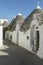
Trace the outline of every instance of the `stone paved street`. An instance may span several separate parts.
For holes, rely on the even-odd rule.
[[[4,48],[0,50],[0,65],[43,65],[43,60],[42,60],[38,57],[32,53],[28,51],[23,48],[18,46],[7,40],[4,40]],[[2,56],[1,54],[2,51]]]

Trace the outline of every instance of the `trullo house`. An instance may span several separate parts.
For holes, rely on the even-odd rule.
[[[41,7],[40,7],[38,3],[38,6],[32,11],[28,17],[24,19],[24,18],[20,13],[15,17],[13,19],[10,24],[9,23],[8,29],[5,34],[5,38],[10,40],[14,43],[18,45],[23,47],[28,50],[31,51],[36,54],[41,58],[43,58],[43,11]]]

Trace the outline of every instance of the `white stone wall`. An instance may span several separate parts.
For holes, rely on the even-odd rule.
[[[9,32],[11,31],[6,31],[5,34],[5,39],[9,39]]]
[[[24,32],[20,32],[19,30],[19,46],[21,46],[28,50],[31,50],[30,45],[30,28],[26,33]],[[27,36],[29,36],[29,39],[27,39]]]
[[[3,47],[3,26],[0,26],[0,48]]]
[[[40,44],[39,42],[40,46],[39,44],[39,50],[37,54],[40,58],[43,58],[43,23],[42,26],[41,24],[39,28],[40,40]]]
[[[10,35],[11,37],[13,32],[9,31],[9,40],[13,41],[10,39]]]
[[[7,30],[5,33],[5,38],[7,38]]]
[[[16,44],[17,44],[17,32],[15,31],[13,31],[12,36],[12,42]]]
[[[39,24],[37,19],[35,18],[34,17],[31,23],[30,27],[32,27],[32,25],[37,25],[38,27]]]

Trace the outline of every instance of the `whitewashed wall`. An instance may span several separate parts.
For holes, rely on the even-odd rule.
[[[13,31],[12,36],[12,42],[16,44],[17,44],[17,32],[15,31]]]
[[[31,23],[30,27],[32,27],[32,25],[37,25],[38,26],[39,25],[38,20],[34,17]]]
[[[13,41],[10,39],[10,37],[11,37],[13,33],[10,31],[9,30],[9,40]]]
[[[31,50],[30,45],[30,28],[26,33],[24,32],[20,32],[19,30],[19,46],[21,46],[28,50]],[[27,36],[29,36],[29,39],[27,39]]]
[[[5,36],[6,39],[9,39],[9,32],[11,31],[6,31]]]
[[[3,26],[0,26],[0,48],[3,47]]]
[[[7,38],[7,30],[5,33],[5,38]]]
[[[28,50],[32,51],[32,48],[30,46],[30,38],[31,28],[33,25],[37,25],[38,27],[39,24],[36,18],[34,17],[31,23],[30,28],[24,35],[24,32],[20,32],[19,30],[19,45],[23,47]],[[27,39],[27,36],[29,36],[29,39]]]
[[[34,19],[31,24],[31,28],[33,24],[34,25],[35,24],[37,28],[38,25],[39,29],[39,35],[40,37],[39,40],[40,38],[39,43],[39,50],[37,51],[37,55],[41,58],[43,58],[43,24],[41,25],[39,25],[38,21],[35,19]]]
[[[43,58],[43,23],[39,28],[40,37],[40,41],[39,50],[37,54],[40,58]]]

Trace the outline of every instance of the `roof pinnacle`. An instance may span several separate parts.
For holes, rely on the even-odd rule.
[[[35,8],[40,9],[41,9],[40,5],[38,4],[40,4],[39,0],[38,0],[37,7]]]

